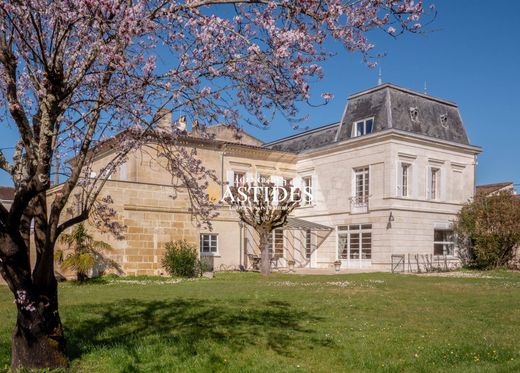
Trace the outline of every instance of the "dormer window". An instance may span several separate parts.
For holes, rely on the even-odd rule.
[[[418,122],[418,108],[416,107],[410,107],[409,110],[410,118],[412,122]]]
[[[368,118],[354,123],[352,131],[352,137],[356,137],[365,135],[371,133],[373,129],[374,119],[372,118]]]
[[[445,114],[441,114],[439,119],[441,124],[444,128],[447,128],[448,126],[448,115],[447,113]]]

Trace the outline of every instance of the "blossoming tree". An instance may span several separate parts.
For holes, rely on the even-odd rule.
[[[422,1],[401,0],[105,0],[0,0],[0,98],[4,109],[2,123],[18,130],[19,138],[13,158],[0,154],[0,168],[11,177],[16,190],[12,206],[8,209],[0,205],[0,272],[14,295],[18,314],[12,342],[12,367],[63,367],[69,363],[65,354],[65,340],[58,310],[57,286],[53,271],[53,251],[58,237],[65,229],[92,216],[106,228],[116,230],[108,200],[99,200],[98,194],[112,170],[125,160],[127,154],[148,139],[162,109],[176,110],[181,108],[186,116],[206,125],[219,122],[237,126],[239,121],[267,126],[276,112],[292,118],[297,117],[297,102],[310,99],[309,80],[322,75],[319,63],[329,56],[324,47],[327,40],[336,39],[349,51],[359,51],[369,62],[372,46],[365,36],[370,29],[380,29],[392,35],[419,29],[423,8]],[[191,185],[196,200],[203,202],[205,195],[192,180],[205,171],[191,153],[182,159],[182,168],[171,167],[171,171]],[[92,161],[109,138],[117,134],[118,147],[113,158],[98,174],[90,172]],[[35,261],[31,266],[29,255],[31,224],[34,228]],[[63,212],[79,194],[78,207],[70,218]],[[201,204],[202,220],[210,210]],[[51,180],[60,181],[60,187],[52,189]]]

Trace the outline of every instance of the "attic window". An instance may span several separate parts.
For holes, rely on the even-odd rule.
[[[356,137],[361,136],[372,133],[373,130],[374,118],[368,118],[363,120],[355,122],[352,129],[352,137]]]
[[[449,127],[448,126],[448,115],[447,113],[445,114],[441,114],[439,120],[440,120],[440,124],[445,128]]]
[[[409,110],[410,118],[412,122],[418,122],[418,108],[416,107],[410,107]]]

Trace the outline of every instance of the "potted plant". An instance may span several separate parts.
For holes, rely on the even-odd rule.
[[[339,272],[341,267],[341,262],[340,260],[336,260],[334,263],[334,267],[336,272]]]
[[[289,273],[290,271],[291,273],[295,272],[295,268],[294,270],[295,265],[295,261],[293,260],[288,260]]]

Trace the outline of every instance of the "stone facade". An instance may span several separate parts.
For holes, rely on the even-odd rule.
[[[220,182],[210,184],[210,193],[221,197],[224,184],[233,183],[234,173],[242,173],[251,180],[267,174],[276,182],[291,178],[295,186],[312,185],[313,199],[311,204],[298,208],[294,213],[297,222],[278,233],[273,233],[273,251],[278,254],[277,266],[285,267],[294,259],[296,267],[329,268],[339,259],[343,268],[365,268],[391,270],[392,255],[419,255],[432,256],[444,250],[442,256],[455,257],[447,238],[451,223],[462,204],[473,197],[475,188],[475,164],[480,148],[470,145],[455,104],[387,85],[351,96],[356,109],[347,109],[340,123],[266,144],[245,133],[239,138],[223,125],[210,128],[216,136],[212,141],[200,140],[195,129],[187,138],[186,146],[196,148],[198,156],[207,168],[215,170]],[[96,238],[109,242],[115,249],[110,255],[127,275],[164,273],[161,264],[165,242],[183,238],[199,247],[202,234],[215,234],[217,252],[200,254],[208,257],[215,269],[247,267],[258,253],[258,238],[250,228],[241,225],[235,212],[226,207],[220,208],[211,232],[199,229],[188,211],[189,199],[183,190],[177,190],[173,199],[171,182],[154,155],[154,146],[134,152],[105,185],[102,195],[109,194],[113,199],[121,222],[127,226],[126,239],[119,241],[98,232]],[[94,169],[101,167],[111,157],[109,150],[95,162]],[[411,122],[400,125],[391,122],[394,110],[394,121],[410,116]],[[363,122],[363,133],[356,134],[358,123],[370,117],[373,123]],[[414,111],[419,110],[420,124]]]

